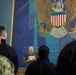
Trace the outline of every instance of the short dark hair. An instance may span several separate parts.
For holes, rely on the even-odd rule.
[[[49,48],[46,46],[45,45],[41,46],[38,50],[38,53],[39,57],[48,57],[49,53]]]
[[[1,26],[0,27],[0,36],[2,36],[5,30],[5,27]]]

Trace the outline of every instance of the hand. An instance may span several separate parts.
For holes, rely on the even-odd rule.
[[[36,60],[36,58],[33,58],[33,60]]]
[[[28,59],[25,61],[30,62],[30,60]]]

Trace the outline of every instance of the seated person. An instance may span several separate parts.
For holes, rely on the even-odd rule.
[[[23,59],[24,61],[24,63],[28,64],[28,65],[32,62],[36,60],[38,56],[37,56],[36,52],[34,52],[33,46],[29,46],[29,49],[27,54],[25,54]]]

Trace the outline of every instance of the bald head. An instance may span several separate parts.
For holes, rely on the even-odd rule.
[[[29,53],[32,54],[34,49],[33,50],[33,46],[29,46]]]

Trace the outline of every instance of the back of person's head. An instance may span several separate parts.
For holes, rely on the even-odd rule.
[[[39,57],[48,57],[49,53],[49,48],[46,46],[45,45],[41,46],[38,50],[38,53]]]
[[[4,56],[0,55],[0,75],[15,75],[14,70],[15,69],[14,65],[9,59]]]
[[[70,70],[69,73],[70,73],[70,75],[76,75],[76,45],[75,44],[73,44],[73,47],[69,49],[69,52],[67,53],[67,56],[69,57],[67,61],[70,66],[68,67],[70,68],[69,70]],[[69,54],[68,53],[69,53]]]
[[[7,38],[7,34],[6,30],[4,26],[0,26],[0,35],[1,39],[6,39]]]

